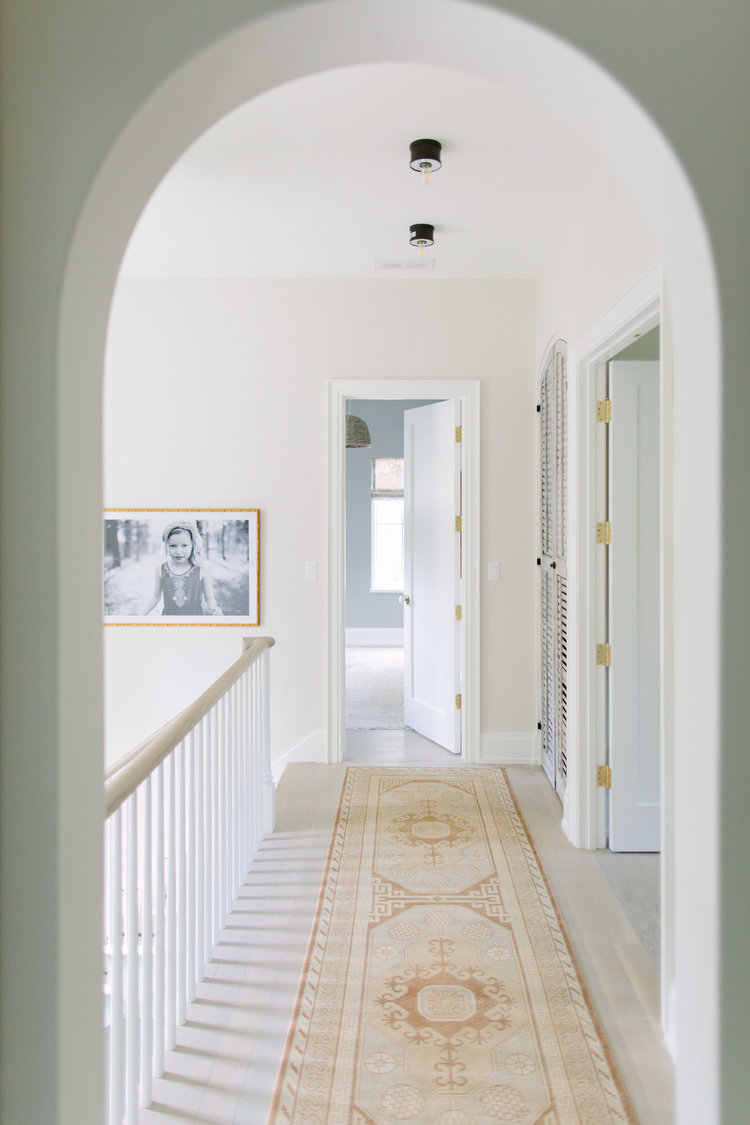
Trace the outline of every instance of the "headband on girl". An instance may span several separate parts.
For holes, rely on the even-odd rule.
[[[164,529],[162,535],[165,545],[169,538],[174,532],[183,531],[190,535],[193,543],[194,551],[199,552],[202,547],[202,538],[194,522],[187,520],[170,522]]]

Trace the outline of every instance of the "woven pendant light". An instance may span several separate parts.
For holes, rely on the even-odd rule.
[[[367,448],[371,447],[372,443],[368,427],[365,421],[358,417],[347,413],[346,418],[346,448]]]

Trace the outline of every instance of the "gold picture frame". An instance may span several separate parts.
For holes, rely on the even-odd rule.
[[[103,541],[104,555],[103,612],[106,626],[260,626],[260,509],[174,509],[107,509],[104,513]]]

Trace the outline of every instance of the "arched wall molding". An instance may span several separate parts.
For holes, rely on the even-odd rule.
[[[62,660],[59,684],[61,808],[80,772],[100,767],[100,748],[85,717],[101,698],[99,576],[101,492],[101,435],[79,419],[99,415],[107,320],[117,271],[128,237],[146,201],[174,160],[207,128],[232,109],[271,88],[334,67],[389,61],[425,62],[501,82],[535,98],[588,139],[618,171],[655,232],[662,256],[675,340],[675,461],[682,467],[675,489],[675,555],[692,553],[692,571],[699,567],[703,580],[698,598],[689,572],[675,573],[677,695],[704,700],[700,716],[676,717],[675,738],[685,753],[702,753],[703,771],[676,780],[677,821],[686,826],[700,812],[703,834],[684,832],[686,861],[676,875],[678,934],[683,920],[694,936],[677,951],[677,974],[687,996],[680,1012],[680,1099],[715,1120],[718,1058],[718,1041],[717,986],[718,936],[708,925],[701,953],[709,963],[696,980],[696,946],[702,942],[688,904],[703,893],[705,912],[715,906],[718,862],[718,553],[708,546],[719,542],[720,448],[720,346],[718,297],[709,241],[695,196],[679,162],[652,119],[615,80],[573,46],[494,7],[455,0],[382,0],[376,5],[318,0],[252,22],[203,51],[163,81],[140,107],[115,142],[87,195],[71,246],[61,295],[58,360],[59,653],[83,649],[87,658],[74,664]],[[76,802],[61,813],[60,836],[79,829]],[[696,503],[705,514],[703,543],[696,544],[689,517]],[[60,921],[73,949],[76,921],[72,912]],[[96,810],[80,831],[93,830],[100,812]],[[691,605],[691,617],[681,623],[679,605]],[[65,890],[65,854],[61,855],[61,887]]]

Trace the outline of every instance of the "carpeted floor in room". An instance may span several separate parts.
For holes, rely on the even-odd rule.
[[[403,648],[383,646],[377,647],[347,646],[345,657],[345,709],[347,730],[406,730],[403,715],[403,681],[404,659]]]

